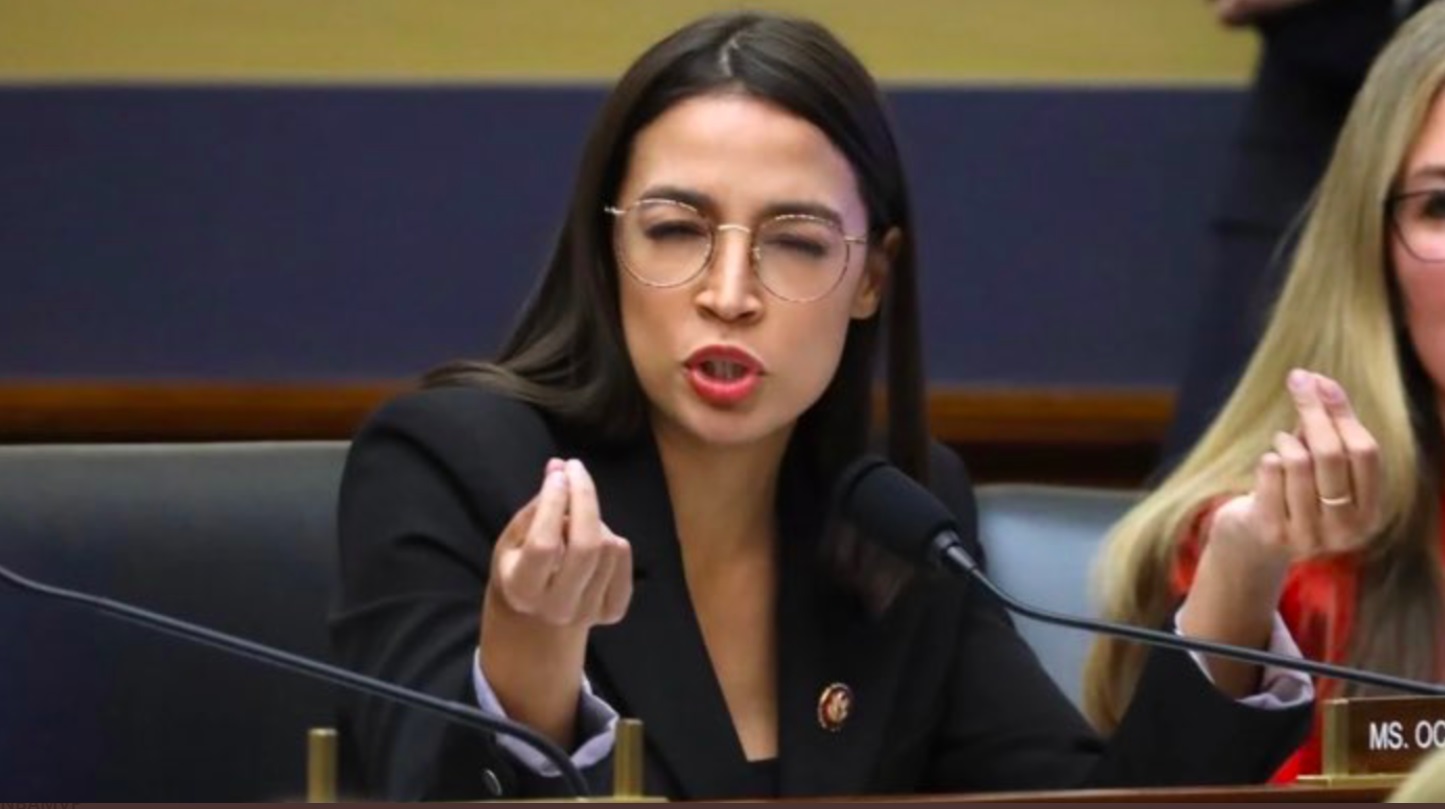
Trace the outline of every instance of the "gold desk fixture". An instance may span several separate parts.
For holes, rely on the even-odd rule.
[[[1392,787],[1398,784],[1431,752],[1445,746],[1445,698],[1416,696],[1388,696],[1325,700],[1321,706],[1322,744],[1322,772],[1315,776],[1300,776],[1301,783],[1343,787]]]
[[[640,720],[633,718],[624,718],[617,721],[613,763],[613,799],[618,801],[639,800],[644,797],[644,772],[643,725]]]
[[[307,786],[306,799],[308,803],[335,803],[337,794],[337,735],[334,728],[310,728],[308,734],[307,757]]]
[[[644,795],[644,774],[643,723],[636,719],[621,719],[617,722],[613,758],[613,794],[606,796],[589,798],[584,796],[576,800],[582,802],[615,803],[667,802],[665,798]],[[337,734],[333,728],[312,728],[308,734],[307,781],[307,803],[334,803],[337,799]]]
[[[613,755],[613,793],[607,796],[582,799],[587,802],[610,803],[650,803],[667,802],[666,798],[646,795],[644,780],[644,741],[643,722],[634,718],[624,718],[617,721]]]

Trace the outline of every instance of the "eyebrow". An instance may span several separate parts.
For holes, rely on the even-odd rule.
[[[811,216],[831,222],[840,228],[844,227],[842,216],[837,210],[825,204],[802,200],[783,200],[770,203],[760,212],[759,219],[767,219],[779,216],[796,215]],[[640,194],[639,199],[664,199],[684,203],[706,213],[715,213],[717,206],[715,200],[705,193],[679,186],[662,185],[647,188]]]
[[[1406,178],[1406,183],[1414,182],[1424,180],[1440,180],[1445,181],[1445,164],[1434,163],[1427,164],[1411,172]]]

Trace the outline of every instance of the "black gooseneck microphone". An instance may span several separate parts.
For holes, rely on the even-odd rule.
[[[1038,621],[1119,637],[1168,648],[1189,650],[1423,695],[1445,695],[1445,686],[1300,658],[1293,658],[1255,649],[1190,638],[1151,629],[1049,611],[1019,601],[991,582],[963,545],[954,516],[933,494],[882,458],[867,455],[849,465],[838,477],[834,501],[842,516],[874,540],[904,558],[969,575],[1008,610]]]
[[[476,708],[390,683],[322,662],[110,599],[39,583],[0,566],[0,579],[23,591],[81,605],[150,628],[339,686],[426,710],[473,728],[518,738],[549,759],[559,770],[576,798],[589,796],[588,784],[565,752],[547,738],[519,723],[486,714]]]

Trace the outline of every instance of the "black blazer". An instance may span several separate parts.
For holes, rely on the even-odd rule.
[[[1133,708],[1110,744],[1103,744],[1046,674],[1007,618],[977,591],[952,580],[917,578],[882,617],[872,617],[817,565],[817,540],[826,506],[826,487],[784,473],[779,607],[779,784],[782,795],[868,794],[1260,781],[1266,778],[1307,732],[1310,710],[1266,711],[1245,708],[1216,691],[1185,654],[1155,653],[1148,662]],[[582,458],[595,478],[605,521],[632,544],[637,585],[626,619],[590,635],[586,671],[597,692],[624,715],[645,720],[648,792],[678,798],[737,797],[750,775],[690,605],[660,463],[650,440],[609,452],[566,437],[528,406],[479,389],[450,388],[407,395],[385,406],[358,435],[347,461],[340,502],[341,595],[332,630],[336,653],[346,667],[475,705],[471,673],[492,541],[539,486],[546,460],[553,455]],[[557,795],[560,783],[530,774],[484,735],[368,698],[347,704],[342,721],[369,793],[394,799]],[[976,505],[958,458],[939,447],[932,457],[933,490],[954,510],[972,537]],[[823,730],[816,715],[821,691],[835,681],[853,688],[853,713],[839,732]],[[610,778],[610,760],[586,773],[602,788]]]

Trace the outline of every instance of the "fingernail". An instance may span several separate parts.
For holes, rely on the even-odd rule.
[[[574,459],[570,459],[566,461],[566,470],[572,474],[580,474],[585,471],[581,461]]]
[[[1311,378],[1307,371],[1300,369],[1294,369],[1288,374],[1287,383],[1290,390],[1297,395],[1308,393],[1311,385]]]
[[[546,479],[546,485],[555,488],[561,487],[565,486],[567,481],[565,472],[561,469],[554,469],[548,472]]]
[[[1345,402],[1345,396],[1343,388],[1336,381],[1325,379],[1321,379],[1318,387],[1321,393],[1322,398],[1328,402],[1334,404],[1340,404]]]

